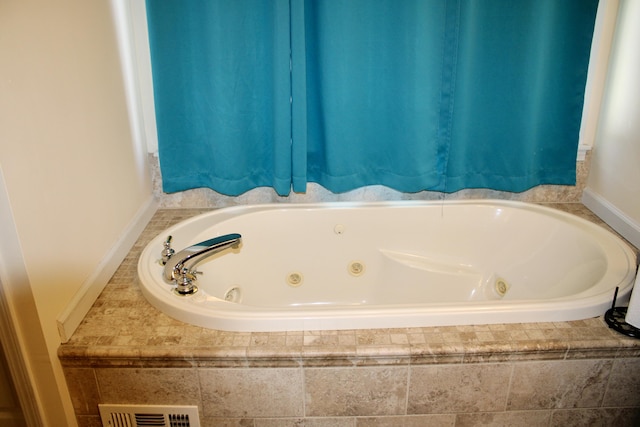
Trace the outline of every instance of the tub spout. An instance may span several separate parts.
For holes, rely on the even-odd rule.
[[[195,268],[200,262],[207,258],[228,248],[238,247],[241,242],[241,234],[229,234],[201,242],[186,248],[172,255],[165,264],[163,275],[164,280],[168,283],[177,285],[175,292],[181,295],[189,295],[196,292],[197,288],[193,283],[196,279],[197,272]]]

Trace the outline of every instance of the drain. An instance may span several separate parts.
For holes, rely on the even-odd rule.
[[[289,273],[286,279],[287,282],[290,286],[295,287],[302,285],[304,279],[302,273],[298,272],[291,272],[293,273]]]
[[[506,294],[509,289],[509,285],[508,284],[505,280],[500,278],[496,280],[494,288],[496,293],[501,297],[502,297]]]
[[[352,261],[348,266],[348,272],[353,276],[361,276],[365,271],[365,264],[359,261]]]
[[[236,303],[240,302],[242,296],[240,288],[236,286],[229,289],[225,292],[224,296],[224,300],[230,302]]]

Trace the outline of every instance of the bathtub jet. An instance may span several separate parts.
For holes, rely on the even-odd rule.
[[[620,304],[627,301],[635,277],[636,254],[623,240],[604,228],[572,214],[544,206],[512,201],[461,201],[414,201],[367,203],[337,203],[250,205],[220,209],[191,218],[167,229],[148,244],[138,263],[141,291],[151,304],[177,320],[212,329],[249,332],[388,328],[505,323],[553,322],[584,319],[604,315],[618,286]],[[165,268],[156,261],[168,234],[173,236],[173,246],[186,249],[173,255]],[[207,252],[233,245],[242,234],[242,248],[237,251]],[[198,293],[189,294],[197,266],[204,274],[198,277]],[[178,286],[178,297],[166,281]]]
[[[176,285],[174,292],[179,295],[191,295],[198,291],[198,287],[193,283],[197,278],[198,271],[195,269],[199,263],[227,249],[234,248],[238,248],[241,243],[241,235],[236,233],[232,233],[203,241],[190,246],[174,254],[169,246],[173,236],[168,237],[164,244],[162,263],[164,264],[164,268],[163,275],[165,282]]]

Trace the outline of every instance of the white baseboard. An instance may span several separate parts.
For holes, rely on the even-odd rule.
[[[588,188],[583,191],[582,199],[582,203],[637,248],[640,248],[640,223],[631,218],[603,197]]]
[[[66,343],[77,328],[132,247],[140,234],[156,211],[158,207],[157,201],[151,196],[138,212],[124,231],[121,237],[106,255],[102,261],[96,268],[91,276],[86,280],[61,314],[57,318],[58,329],[62,343]]]

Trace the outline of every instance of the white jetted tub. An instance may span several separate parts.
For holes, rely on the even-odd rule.
[[[217,210],[185,220],[153,239],[142,253],[138,267],[142,292],[151,304],[173,318],[207,328],[234,331],[325,330],[561,321],[576,320],[602,315],[610,306],[617,286],[619,302],[628,300],[635,274],[636,256],[624,241],[603,228],[570,214],[538,205],[505,201],[429,201],[423,202],[343,203],[244,206]],[[200,289],[192,295],[177,295],[164,279],[160,257],[168,235],[176,252],[202,241],[234,233],[242,235],[240,246],[223,250],[197,263],[196,286]]]

